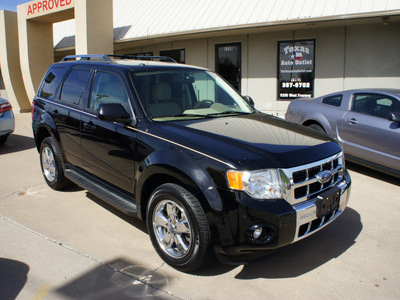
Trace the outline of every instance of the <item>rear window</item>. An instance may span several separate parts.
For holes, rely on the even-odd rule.
[[[335,96],[331,96],[323,98],[322,103],[333,106],[340,107],[342,102],[342,99],[343,95],[333,95]]]
[[[65,69],[61,67],[53,67],[51,68],[50,68],[47,74],[46,74],[41,87],[38,93],[39,97],[41,97],[47,99],[54,99],[55,94],[59,83],[64,73]]]

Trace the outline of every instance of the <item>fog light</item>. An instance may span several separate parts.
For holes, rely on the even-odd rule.
[[[252,225],[247,231],[247,235],[250,241],[257,244],[264,244],[264,245],[275,239],[276,235],[276,230],[274,226],[272,225],[263,225],[255,224],[257,225]]]
[[[262,227],[258,227],[258,225],[255,225],[253,226],[249,229],[253,230],[253,231],[252,235],[253,239],[257,239],[261,236],[263,228],[262,230]]]

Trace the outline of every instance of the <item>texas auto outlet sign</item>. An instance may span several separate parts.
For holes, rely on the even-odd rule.
[[[27,11],[27,16],[30,17],[34,15],[40,14],[48,12],[49,13],[55,10],[57,10],[61,8],[66,8],[73,5],[73,0],[44,0],[40,1],[34,2],[29,3]]]

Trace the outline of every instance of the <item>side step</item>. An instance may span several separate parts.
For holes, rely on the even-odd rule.
[[[137,217],[137,205],[132,201],[136,201],[132,197],[120,192],[116,189],[110,186],[105,185],[95,178],[87,174],[75,169],[66,168],[64,172],[66,177],[78,185],[87,190],[102,200],[106,202],[117,209],[130,216]]]

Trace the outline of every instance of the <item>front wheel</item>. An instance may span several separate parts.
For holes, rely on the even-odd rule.
[[[197,199],[188,191],[179,185],[173,184],[163,184],[154,191],[150,199],[147,212],[147,225],[149,234],[153,245],[160,256],[166,263],[179,270],[186,272],[197,270],[206,264],[211,256],[211,237],[209,228],[204,211]]]

